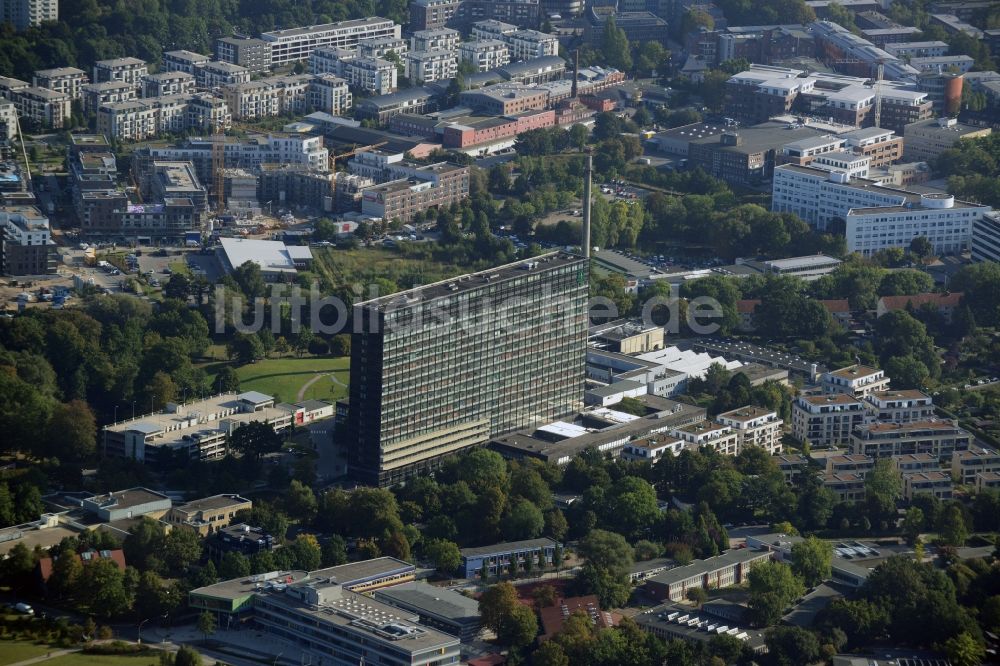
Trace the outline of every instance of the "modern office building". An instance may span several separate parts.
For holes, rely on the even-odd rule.
[[[362,481],[383,486],[395,484],[436,465],[443,456],[486,442],[489,438],[579,410],[583,402],[587,317],[587,262],[578,256],[555,251],[538,257],[357,304],[353,316],[362,329],[352,335],[350,406],[347,426],[348,462],[351,472]]]
[[[909,124],[904,129],[904,160],[909,161],[926,161],[934,159],[947,150],[956,146],[960,140],[980,138],[991,135],[992,130],[988,127],[977,127],[958,122],[955,118],[941,118],[924,120]]]
[[[252,509],[252,501],[235,494],[221,494],[199,499],[173,506],[164,518],[164,522],[176,525],[183,525],[195,530],[203,537],[211,534],[229,526],[233,521],[237,512]]]
[[[1000,262],[1000,212],[990,212],[974,221],[972,230],[971,249],[971,256],[974,261],[989,261]]]
[[[459,574],[467,578],[477,578],[482,576],[482,570],[485,566],[488,577],[497,577],[516,570],[525,571],[524,562],[530,558],[535,569],[542,569],[538,566],[539,558],[543,559],[546,567],[553,564],[556,552],[561,547],[557,542],[547,537],[528,540],[502,543],[487,546],[465,548],[461,549],[461,561]],[[512,569],[511,563],[516,563]]]
[[[773,555],[771,551],[745,548],[729,550],[715,557],[695,561],[687,565],[673,568],[647,579],[643,585],[647,594],[654,599],[662,601],[684,601],[690,589],[702,589],[707,590],[724,588],[745,583],[747,574],[753,567],[773,559]]]
[[[57,21],[59,17],[58,7],[60,0],[0,0],[0,22],[11,23],[16,30],[22,31],[34,26],[39,26],[42,22]]]
[[[55,275],[57,265],[54,243],[51,239],[49,220],[37,207],[25,205],[0,206],[0,274],[14,276]]]
[[[328,47],[355,49],[360,40],[384,37],[400,38],[402,29],[391,20],[377,17],[344,21],[336,23],[285,29],[262,33],[260,38],[270,44],[272,66],[298,61],[306,61],[315,48]]]

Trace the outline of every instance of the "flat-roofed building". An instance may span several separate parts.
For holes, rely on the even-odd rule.
[[[138,58],[130,57],[119,58],[99,61],[95,62],[93,70],[93,82],[98,83],[109,81],[121,81],[129,83],[138,88],[141,84],[141,79],[149,74],[147,64]]]
[[[839,138],[844,140],[848,149],[859,155],[869,158],[871,168],[886,167],[902,159],[904,151],[904,136],[897,136],[893,130],[872,127],[859,129],[840,134]]]
[[[452,50],[437,49],[435,50],[412,50],[404,56],[407,66],[409,79],[413,85],[421,85],[436,81],[454,78],[457,73],[457,63],[456,52]]]
[[[326,24],[285,29],[262,33],[259,38],[270,43],[271,49],[272,66],[298,61],[308,60],[311,52],[317,48],[328,47],[355,49],[360,40],[384,37],[400,38],[402,29],[391,20],[379,17],[365,18]]]
[[[217,39],[215,43],[215,53],[218,60],[230,63],[244,68],[253,73],[260,73],[269,71],[272,63],[270,43],[261,39],[226,37]]]
[[[519,84],[503,83],[460,93],[460,103],[482,112],[499,116],[511,115],[525,111],[545,108],[548,103],[548,92],[543,90]]]
[[[873,420],[903,423],[926,420],[934,417],[935,413],[932,397],[918,390],[912,389],[892,390],[872,392],[864,397],[865,405]]]
[[[824,487],[834,495],[837,502],[847,502],[851,503],[864,501],[866,497],[865,477],[861,474],[850,472],[824,474],[821,479]]]
[[[937,40],[932,40],[928,41],[919,41],[887,43],[884,48],[889,53],[895,56],[903,58],[916,57],[934,57],[946,55],[949,50],[949,46],[946,42]]]
[[[63,67],[54,69],[40,70],[36,71],[33,76],[33,85],[49,89],[69,95],[73,99],[79,99],[81,94],[81,87],[90,81],[87,75],[83,70],[72,67]]]
[[[312,77],[309,83],[308,92],[308,106],[313,109],[336,115],[340,115],[352,108],[353,98],[346,80],[333,74],[320,74]]]
[[[471,39],[497,39],[505,42],[504,37],[517,31],[518,27],[516,25],[493,19],[489,19],[473,23],[470,30]]]
[[[0,273],[11,276],[39,276],[56,274],[57,262],[48,218],[37,207],[29,205],[7,204],[0,207]]]
[[[67,94],[40,87],[27,87],[19,90],[11,96],[20,118],[36,124],[41,127],[60,129],[66,126],[70,120],[72,98]]]
[[[840,455],[833,455],[826,458],[826,466],[825,471],[827,474],[850,473],[855,473],[865,478],[874,466],[875,460],[869,456],[853,454],[842,454]]]
[[[969,449],[974,440],[973,436],[954,422],[949,420],[928,420],[902,424],[878,422],[856,426],[852,436],[851,448],[854,453],[878,457],[886,457],[911,453],[929,453],[943,460],[950,459],[954,452]]]
[[[975,478],[975,487],[977,493],[981,493],[987,490],[995,490],[1000,489],[1000,472],[979,472]]]
[[[478,635],[481,625],[481,617],[477,600],[453,590],[436,586],[420,581],[415,581],[376,590],[372,596],[378,601],[417,614],[421,624],[436,628],[450,635],[457,636],[464,642],[470,642]]]
[[[409,26],[411,30],[425,30],[444,27],[450,22],[462,0],[411,0],[409,7]]]
[[[410,39],[410,50],[417,51],[445,50],[452,51],[457,50],[461,35],[458,30],[443,27],[439,28],[412,31]]]
[[[475,66],[477,71],[484,72],[503,67],[510,63],[510,52],[506,43],[496,39],[481,39],[460,43],[458,50],[459,57],[461,61],[470,63]]]
[[[262,277],[267,281],[292,281],[299,270],[307,268],[312,260],[311,250],[307,246],[287,245],[281,241],[264,240],[241,238],[223,238],[217,253],[225,270],[230,273],[248,262],[256,263],[261,269]]]
[[[853,365],[823,374],[821,378],[821,383],[824,393],[836,393],[848,395],[858,399],[862,399],[871,394],[888,390],[890,381],[883,370],[861,365]]]
[[[356,105],[355,110],[357,117],[371,120],[383,126],[390,121],[393,116],[403,113],[425,113],[436,107],[435,96],[428,87],[417,87],[362,100]]]
[[[738,450],[742,451],[745,447],[752,446],[760,447],[772,455],[781,453],[782,447],[783,421],[778,416],[776,411],[755,406],[747,406],[716,415],[716,419],[722,424],[729,426],[738,434]]]
[[[384,183],[364,190],[362,200],[362,214],[386,220],[398,220],[408,223],[417,212],[422,212],[429,208],[450,205],[454,202],[459,202],[468,196],[469,186],[469,171],[467,167],[449,163],[439,163],[418,169],[402,178]]]
[[[919,453],[915,454],[906,454],[898,456],[893,456],[892,460],[895,468],[902,474],[922,472],[937,472],[941,471],[941,463],[940,459],[933,455],[928,453]]]
[[[804,455],[798,454],[780,454],[776,456],[775,460],[785,479],[786,483],[792,485],[800,474],[809,468],[809,460]]]
[[[745,548],[727,551],[715,557],[702,560],[697,560],[687,565],[673,568],[647,579],[644,584],[644,589],[651,598],[660,601],[682,601],[686,599],[688,591],[692,589],[714,590],[745,583],[747,575],[752,568],[773,558],[771,551]]]
[[[142,94],[144,98],[168,95],[194,93],[196,85],[196,77],[192,74],[182,71],[167,71],[148,75],[142,79]]]
[[[662,456],[668,454],[676,457],[686,446],[686,442],[670,435],[660,434],[648,438],[640,439],[629,442],[622,448],[621,456],[624,460],[636,462],[647,462],[654,463]]]
[[[195,530],[202,537],[207,536],[229,526],[233,521],[237,512],[252,509],[252,501],[235,494],[219,494],[173,506],[166,515],[163,521],[176,525],[183,525]]]
[[[993,132],[989,127],[979,127],[961,123],[955,118],[941,118],[924,120],[908,124],[904,130],[905,145],[904,150],[904,158],[908,161],[927,161],[935,158],[945,151],[954,147],[963,139],[973,139],[988,136]]]
[[[199,68],[211,61],[210,56],[192,52],[185,50],[175,50],[164,52],[162,58],[162,67],[164,72],[180,71],[196,76]]]
[[[951,462],[951,472],[957,483],[965,485],[974,485],[976,474],[1000,472],[1000,455],[997,451],[973,446],[965,450],[957,450],[952,453]]]
[[[101,83],[91,83],[83,85],[81,89],[82,104],[84,112],[96,114],[101,105],[135,101],[137,97],[137,88],[130,83],[121,81],[109,81]]]
[[[767,646],[764,632],[743,626],[739,622],[720,617],[715,613],[708,610],[708,603],[700,609],[680,604],[664,604],[641,612],[634,617],[635,624],[642,630],[664,641],[683,641],[690,644],[699,645],[707,644],[718,636],[724,636],[735,639],[739,644],[755,654],[767,653]]]
[[[97,131],[102,134],[117,141],[140,141],[154,137],[159,133],[159,127],[157,110],[142,100],[133,100],[126,102],[121,102],[101,105],[97,111]]]
[[[807,440],[815,446],[837,446],[850,444],[853,428],[864,422],[866,415],[864,404],[853,396],[841,394],[799,396],[792,405],[792,430],[794,435],[800,442]]]
[[[239,120],[252,120],[276,116],[280,114],[281,106],[281,91],[269,82],[262,80],[228,85],[222,90],[226,103],[234,119]]]
[[[251,77],[251,71],[245,68],[225,61],[209,61],[198,68],[195,72],[197,87],[209,89],[250,82]]]
[[[512,572],[511,563],[515,561],[515,570],[524,572],[524,562],[530,558],[536,569],[542,569],[538,562],[543,562],[545,567],[553,565],[556,552],[561,549],[560,544],[551,538],[544,537],[534,539],[461,549],[461,562],[459,574],[469,579],[482,577],[481,571],[484,567],[491,578]]]
[[[720,454],[731,455],[736,455],[738,451],[739,434],[730,426],[706,420],[700,422],[677,427],[670,430],[671,435],[683,441],[692,447],[697,448],[708,446],[714,449]]]
[[[903,474],[904,498],[911,501],[919,494],[929,494],[940,500],[951,499],[953,495],[952,476],[939,471],[930,471]]]
[[[93,496],[80,500],[80,505],[83,510],[94,515],[103,522],[110,522],[126,519],[146,516],[152,519],[160,519],[171,509],[171,499],[164,494],[142,487],[136,487],[122,491],[117,491]]]

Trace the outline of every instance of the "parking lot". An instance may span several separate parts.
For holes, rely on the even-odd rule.
[[[795,355],[745,342],[735,340],[717,339],[697,339],[692,342],[692,348],[701,351],[715,352],[731,359],[760,363],[807,375],[811,374],[813,364]],[[816,371],[822,373],[828,370],[823,366],[817,364]]]

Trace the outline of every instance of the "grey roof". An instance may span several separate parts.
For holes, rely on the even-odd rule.
[[[300,407],[308,411],[310,411],[327,408],[333,406],[329,402],[318,400],[306,400],[295,404]]]
[[[543,56],[537,58],[511,63],[500,68],[496,71],[508,75],[507,78],[511,78],[519,74],[529,74],[546,68],[559,67],[565,68],[566,61],[558,56]]]
[[[411,582],[374,591],[374,596],[377,600],[385,602],[421,613],[459,622],[479,623],[480,615],[478,601],[446,588],[438,587],[422,582]]]
[[[273,397],[258,391],[248,391],[237,395],[237,400],[252,402],[256,404],[267,402],[271,402],[275,399]]]
[[[727,551],[715,557],[695,561],[688,565],[669,570],[650,578],[649,582],[667,585],[671,585],[698,576],[740,563],[744,563],[758,558],[762,556],[770,556],[767,551],[744,548]]]
[[[158,425],[142,422],[129,425],[127,430],[134,431],[149,435],[150,434],[154,434],[163,430],[163,428]]]
[[[604,386],[599,386],[588,390],[587,392],[599,397],[609,397],[623,392],[640,388],[644,384],[634,380],[625,380],[617,383]]]
[[[513,552],[558,546],[557,542],[549,538],[539,538],[513,542],[504,542],[488,546],[467,548],[460,549],[461,555],[465,558],[477,557],[495,554]]]
[[[671,558],[656,558],[648,560],[634,562],[630,568],[630,573],[639,573],[664,567],[671,567],[675,565],[675,561]]]
[[[379,108],[390,107],[406,101],[416,101],[426,99],[432,97],[432,92],[424,87],[416,87],[398,91],[387,95],[382,95],[373,97],[360,101],[359,105],[373,106]]]

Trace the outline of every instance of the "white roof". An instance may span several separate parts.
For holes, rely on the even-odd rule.
[[[590,431],[585,427],[562,421],[558,421],[539,427],[538,430],[566,438],[571,438],[586,434]]]
[[[714,356],[704,352],[695,352],[691,350],[681,350],[677,347],[673,346],[660,350],[638,355],[639,359],[659,364],[670,370],[684,373],[691,377],[703,378],[707,370],[714,362],[723,366],[728,370],[736,370],[744,365],[738,361],[729,361],[722,357]]]
[[[222,247],[230,264],[234,268],[238,267],[249,261],[256,263],[266,272],[287,272],[292,273],[296,271],[294,263],[296,259],[308,259],[312,256],[309,247],[287,246],[281,241],[227,238],[221,239]]]

